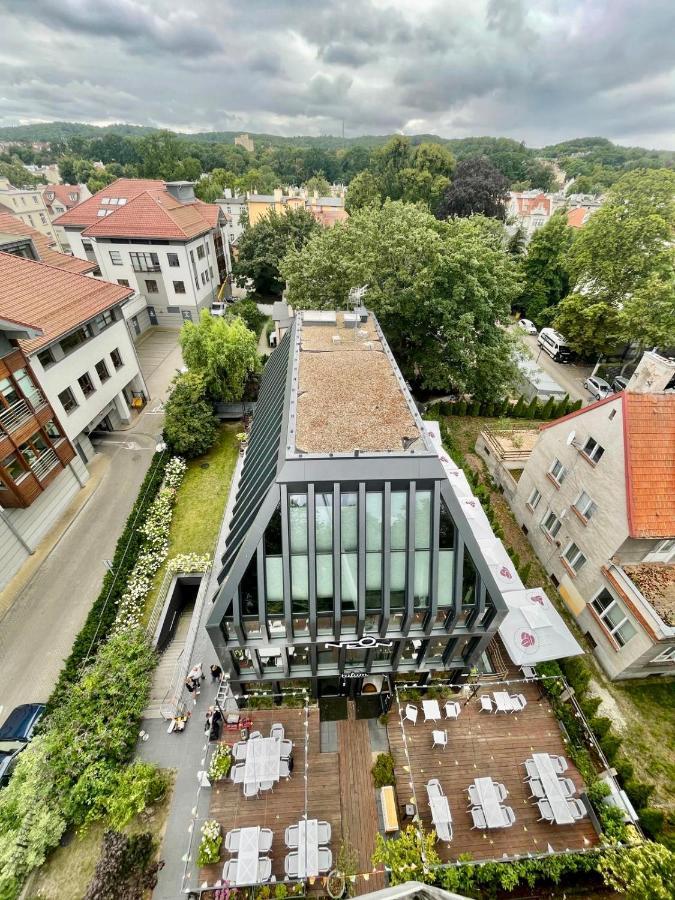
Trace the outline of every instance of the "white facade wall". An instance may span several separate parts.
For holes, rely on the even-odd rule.
[[[40,190],[8,188],[3,190],[2,183],[0,183],[0,202],[7,206],[13,214],[26,224],[34,228],[61,246],[55,229],[52,224]]]
[[[227,236],[229,244],[231,244],[237,241],[243,232],[244,226],[242,219],[242,215],[247,212],[247,203],[245,197],[233,198],[224,197],[217,200],[218,204],[227,217],[227,221],[223,229]]]

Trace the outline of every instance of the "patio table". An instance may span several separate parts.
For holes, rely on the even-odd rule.
[[[267,737],[250,740],[247,746],[244,775],[244,783],[258,785],[262,782],[278,781],[280,777],[280,761],[281,745],[279,740]]]
[[[298,823],[299,830],[298,835],[298,875],[299,879],[319,876],[319,854],[318,831],[318,819],[303,820]]]
[[[258,880],[260,827],[248,827],[241,829],[239,841],[239,849],[237,857],[237,867],[236,882],[237,886],[255,884]]]
[[[433,699],[431,700],[423,700],[422,704],[425,720],[440,721],[441,719],[441,712],[439,704],[437,700]]]
[[[575,820],[569,808],[568,800],[563,793],[558,776],[553,766],[550,754],[540,753],[532,756],[535,765],[547,799],[551,806],[556,824],[573,824]]]
[[[493,695],[498,712],[512,712],[514,709],[511,698],[508,692],[504,691],[495,691]]]
[[[489,777],[476,778],[474,783],[478,792],[481,806],[485,816],[486,823],[488,828],[496,828],[505,827],[506,820],[496,787],[494,781]]]
[[[430,804],[432,819],[432,823],[439,825],[452,823],[452,818],[447,798],[448,797],[442,796],[440,797],[435,797],[430,800]]]

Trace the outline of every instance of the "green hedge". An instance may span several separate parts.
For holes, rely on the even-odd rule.
[[[582,400],[571,401],[567,395],[557,402],[552,396],[545,402],[541,402],[534,398],[530,401],[522,395],[516,400],[507,399],[466,402],[466,400],[450,401],[445,401],[432,405],[427,409],[430,413],[437,409],[440,415],[451,416],[474,416],[501,418],[521,418],[527,420],[551,420],[556,419],[581,408]]]
[[[47,714],[57,708],[78,677],[83,663],[88,656],[93,656],[101,642],[106,638],[115,618],[119,601],[126,588],[128,579],[144,539],[138,528],[143,524],[148,510],[155,498],[162,483],[165,468],[170,458],[168,452],[154,453],[150,467],[141,486],[135,503],[124,529],[117,542],[111,571],[106,572],[101,590],[88,615],[85,623],[75,639],[71,653],[65,661],[57,682],[47,705]]]

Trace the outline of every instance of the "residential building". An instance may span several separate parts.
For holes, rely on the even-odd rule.
[[[291,188],[286,195],[280,188],[275,190],[273,194],[265,195],[251,193],[247,194],[248,219],[250,224],[254,225],[273,208],[278,213],[282,213],[290,209],[304,208],[313,215],[320,224],[326,227],[347,219],[348,215],[345,209],[345,195],[343,190],[338,196],[320,197],[316,192],[310,196],[305,189]]]
[[[513,191],[509,193],[509,201],[507,205],[507,217],[513,219],[516,225],[523,229],[527,241],[529,241],[536,230],[546,223],[554,211],[552,196],[541,191],[535,189],[517,192]]]
[[[226,216],[224,230],[227,236],[228,243],[231,248],[235,248],[239,238],[244,230],[244,226],[247,220],[247,199],[246,195],[234,195],[230,188],[224,188],[223,197],[216,201]]]
[[[247,152],[252,153],[255,151],[255,146],[253,141],[248,134],[242,134],[235,136],[234,142],[235,146],[243,147]]]
[[[19,218],[26,224],[42,233],[61,249],[57,235],[49,217],[48,211],[43,198],[41,188],[16,188],[4,177],[0,177],[0,211],[10,213]]]
[[[84,200],[91,197],[91,193],[85,184],[78,185],[62,184],[48,184],[43,191],[43,197],[51,222]],[[69,247],[68,241],[63,228],[55,225],[55,231],[62,248],[65,249]]]
[[[603,668],[612,680],[675,673],[675,393],[662,389],[675,368],[673,361],[658,382],[654,376],[655,354],[648,354],[625,390],[544,426],[529,456],[519,462],[522,470],[514,492],[506,492],[517,520],[568,607],[588,637]],[[646,367],[653,375],[643,378]]]
[[[425,682],[435,671],[459,682],[474,665],[493,672],[491,641],[507,612],[506,591],[524,589],[500,541],[494,537],[486,516],[463,475],[442,450],[437,423],[423,422],[374,315],[359,308],[355,313],[304,311],[294,315],[265,367],[218,579],[220,585],[206,629],[236,693],[303,678],[318,696],[351,695],[380,690],[391,676]]]
[[[136,336],[150,325],[179,326],[186,320],[197,320],[201,309],[208,308],[227,279],[227,252],[224,214],[217,204],[206,204],[195,197],[192,183],[186,182],[165,182],[154,180],[119,179],[56,219],[57,227],[63,227],[74,255],[97,263],[98,273],[107,280],[132,289],[145,301],[130,321]]]
[[[57,164],[40,165],[32,164],[23,164],[27,171],[34,177],[49,184],[58,184],[60,180],[59,168]]]
[[[14,215],[0,210],[0,245],[5,252],[18,252],[12,249],[12,245],[18,242],[21,248],[20,254],[64,270],[81,274],[92,273],[96,266],[95,262],[79,259],[61,252],[57,249],[57,245],[49,238]]]

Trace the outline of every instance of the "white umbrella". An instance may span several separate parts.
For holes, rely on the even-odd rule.
[[[542,588],[506,591],[503,595],[509,611],[499,627],[499,634],[513,663],[517,665],[527,665],[583,654],[583,650]]]
[[[490,539],[479,540],[479,545],[483,555],[502,593],[507,591],[524,590],[524,586],[516,570],[501,541],[495,537]]]

